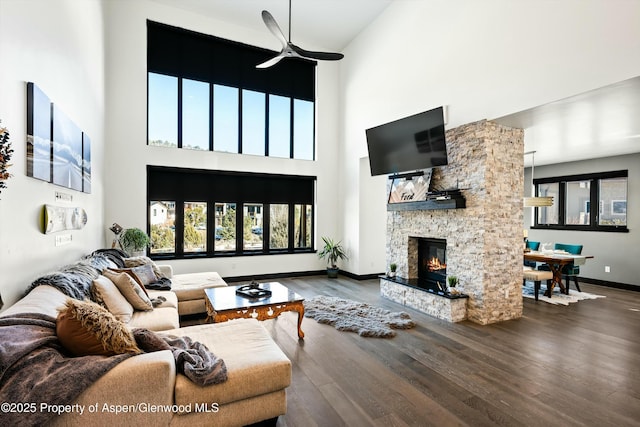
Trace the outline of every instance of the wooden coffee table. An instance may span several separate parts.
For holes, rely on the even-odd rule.
[[[205,303],[208,316],[206,321],[213,322],[222,322],[239,318],[254,318],[260,321],[277,318],[282,312],[293,311],[298,312],[298,321],[297,326],[299,339],[305,338],[301,326],[304,315],[303,297],[277,282],[260,283],[260,288],[272,291],[271,297],[255,298],[247,298],[236,294],[236,290],[242,286],[228,286],[205,289]]]

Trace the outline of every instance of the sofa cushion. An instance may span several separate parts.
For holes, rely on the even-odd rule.
[[[117,319],[125,323],[130,321],[134,311],[133,307],[110,279],[102,275],[93,281],[93,289],[96,302],[106,307],[108,311],[112,313]]]
[[[149,295],[152,300],[164,299],[161,304],[154,307],[154,309],[169,307],[174,309],[178,309],[178,303],[177,296],[172,291],[168,291],[148,290]]]
[[[108,270],[104,270],[103,274],[115,284],[120,291],[133,307],[134,309],[143,311],[152,310],[153,308],[151,301],[140,285],[128,274],[123,272],[115,272]]]
[[[134,257],[124,258],[125,267],[130,268],[145,265],[149,265],[152,267],[153,271],[157,278],[161,278],[165,277],[161,270],[154,261],[149,258],[145,256],[138,256]]]
[[[175,389],[175,401],[177,405],[211,402],[216,402],[220,405],[284,389],[291,383],[291,362],[272,339],[267,330],[256,319],[238,319],[221,323],[191,326],[163,332],[178,336],[187,336],[206,345],[209,350],[224,360],[227,367],[228,379],[225,383],[204,387],[198,386],[182,375],[177,375]]]
[[[172,330],[180,327],[178,311],[172,307],[160,307],[150,311],[134,311],[131,321],[127,325],[128,327],[133,328],[135,327],[144,328],[154,331]]]
[[[176,293],[179,301],[196,300],[205,298],[204,289],[215,287],[227,286],[227,284],[217,272],[203,272],[199,273],[195,273],[177,274],[172,277],[172,291]]]
[[[58,315],[58,308],[64,306],[68,297],[57,289],[48,285],[40,285],[31,290],[27,295],[5,310],[0,315],[3,316],[11,316],[20,313],[41,313],[54,318]]]
[[[116,319],[115,316],[99,305],[89,301],[82,301],[69,298],[66,303],[59,311],[56,324],[56,331],[58,338],[65,349],[74,356],[99,355],[111,356],[117,354],[130,353],[139,354],[140,351],[131,332],[124,323]]]
[[[148,292],[142,279],[134,272],[133,268],[111,268],[108,270],[113,272],[120,273],[126,273],[141,287],[144,292],[148,297]]]

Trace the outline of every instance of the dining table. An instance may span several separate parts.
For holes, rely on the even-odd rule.
[[[551,297],[553,290],[556,285],[560,287],[562,293],[567,294],[569,293],[569,288],[564,285],[562,281],[562,271],[565,266],[570,264],[577,265],[583,265],[586,261],[586,259],[591,259],[595,256],[587,255],[581,255],[571,254],[565,251],[554,250],[552,251],[532,251],[524,252],[524,259],[530,261],[539,262],[547,265],[552,273],[554,275],[550,285],[545,293],[545,296]]]

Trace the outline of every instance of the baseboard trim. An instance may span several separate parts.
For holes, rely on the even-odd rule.
[[[358,275],[346,271],[340,270],[340,274],[344,274],[343,275],[352,279],[360,281],[364,280],[379,279],[380,274],[381,275],[385,273],[378,273],[372,274]]]
[[[254,280],[257,281],[263,281],[275,279],[310,276],[326,275],[326,270],[317,270],[313,271],[290,272],[282,273],[278,273],[254,275],[222,277],[228,283],[246,282]],[[340,274],[352,279],[360,281],[364,280],[377,279],[382,273],[358,275],[340,269]]]
[[[582,282],[596,285],[601,286],[619,289],[635,291],[640,292],[640,286],[636,285],[616,282],[607,281],[598,279],[594,279],[578,276],[578,282]]]

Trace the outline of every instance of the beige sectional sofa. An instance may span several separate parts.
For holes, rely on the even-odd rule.
[[[136,311],[127,325],[132,328],[140,327],[176,336],[187,336],[206,345],[211,352],[223,359],[227,367],[228,379],[219,385],[199,386],[177,372],[173,355],[169,350],[135,355],[118,364],[82,393],[75,403],[87,407],[97,404],[98,410],[91,412],[87,410],[81,415],[77,412],[55,416],[52,424],[63,426],[104,426],[125,425],[148,426],[242,426],[264,421],[275,424],[275,419],[286,412],[286,390],[291,380],[291,363],[260,322],[253,319],[242,319],[216,324],[205,324],[180,328],[179,323],[180,297],[172,291],[148,291],[151,298],[162,296],[167,300],[151,311]],[[0,313],[0,317],[11,316],[21,313],[41,313],[56,318],[58,307],[63,305],[68,297],[53,286],[42,285],[36,287],[14,305]],[[189,294],[185,283],[176,287],[183,290],[187,307],[200,307],[196,293]]]
[[[182,316],[202,313],[206,313],[204,289],[218,287],[227,286],[227,284],[217,272],[184,273],[180,274],[174,274],[171,265],[159,265],[158,267],[165,277],[169,278],[172,283],[172,291],[176,294],[178,301],[178,313]]]

